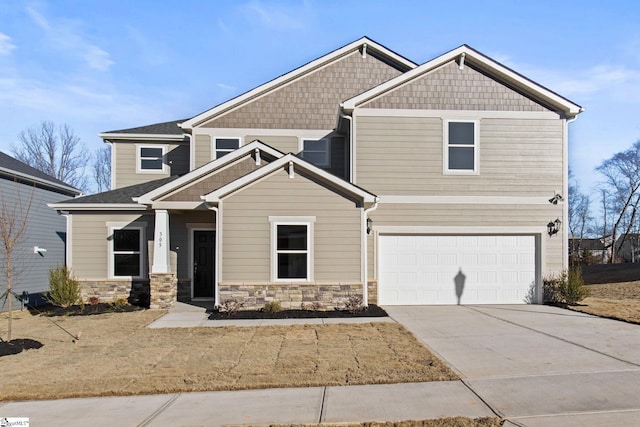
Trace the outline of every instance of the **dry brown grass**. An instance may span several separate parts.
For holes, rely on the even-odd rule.
[[[600,284],[588,285],[590,296],[581,301],[580,305],[569,307],[570,309],[609,318],[640,324],[640,281]]]
[[[415,420],[396,422],[384,422],[346,423],[335,424],[331,423],[311,424],[300,424],[284,426],[270,426],[273,427],[347,427],[500,427],[504,422],[498,418],[485,417],[476,419],[464,417],[449,417],[437,419],[419,421]]]
[[[45,318],[31,315],[27,311],[14,313],[14,335],[19,338],[29,338],[45,344],[42,348],[0,358],[3,372],[12,374],[0,376],[0,400],[18,400],[64,398],[87,396],[126,395],[214,390],[229,390],[258,388],[391,383],[459,379],[456,375],[401,326],[395,323],[277,326],[273,327],[149,329],[145,326],[164,313],[155,311],[60,317],[53,318],[73,334],[81,333],[81,339],[74,344],[69,336]],[[0,332],[6,327],[6,313],[0,316]]]

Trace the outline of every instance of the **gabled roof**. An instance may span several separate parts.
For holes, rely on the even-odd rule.
[[[283,153],[265,144],[258,140],[255,140],[250,143],[246,144],[239,148],[224,156],[214,160],[176,179],[154,188],[145,193],[141,193],[132,200],[142,204],[151,204],[155,200],[162,196],[178,189],[212,172],[225,165],[232,163],[238,159],[258,150],[267,153],[276,158],[283,157]]]
[[[96,194],[61,201],[61,202],[50,204],[47,206],[57,209],[117,209],[146,209],[146,207],[138,204],[133,199],[152,190],[177,179],[178,175],[117,189]]]
[[[190,129],[222,113],[226,112],[258,97],[270,92],[323,66],[359,49],[364,49],[365,52],[375,54],[405,71],[415,68],[417,64],[366,37],[362,38],[353,42],[281,76],[255,88],[183,122],[179,126],[184,129]]]
[[[264,167],[256,170],[200,198],[209,203],[217,203],[225,197],[247,186],[266,176],[279,170],[289,164],[299,168],[309,175],[319,178],[324,183],[356,198],[361,199],[363,203],[373,203],[377,200],[375,195],[361,188],[323,170],[302,159],[291,153],[290,153],[272,162]]]
[[[350,112],[365,103],[406,83],[415,78],[423,75],[453,60],[458,60],[461,67],[469,63],[502,83],[530,96],[557,111],[561,111],[568,117],[574,116],[585,110],[582,107],[486,56],[466,45],[462,45],[403,74],[363,93],[344,102],[342,106],[345,112]]]
[[[0,151],[0,175],[4,176],[10,179],[16,179],[20,181],[34,183],[42,187],[71,196],[80,194],[83,192],[41,171],[30,166],[25,163],[14,158]]]
[[[144,139],[182,140],[184,137],[184,131],[177,125],[187,119],[182,120],[179,120],[164,122],[143,126],[126,129],[109,131],[107,132],[99,133],[99,136],[104,139]]]

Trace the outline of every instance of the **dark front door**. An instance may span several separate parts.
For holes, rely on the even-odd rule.
[[[215,259],[215,231],[200,231],[194,230],[193,239],[193,298],[214,298]]]

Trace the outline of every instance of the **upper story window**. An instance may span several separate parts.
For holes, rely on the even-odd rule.
[[[302,139],[302,146],[301,157],[305,160],[317,166],[326,167],[330,165],[330,143],[328,137],[323,139]]]
[[[478,137],[478,123],[475,121],[445,121],[444,160],[444,169],[445,173],[451,173],[474,174],[478,173],[478,148],[479,144]]]
[[[217,159],[239,148],[240,146],[240,138],[215,138],[213,141],[213,145],[214,159]]]
[[[137,151],[137,172],[154,173],[162,173],[166,172],[166,166],[164,160],[166,146],[155,146],[139,145]]]

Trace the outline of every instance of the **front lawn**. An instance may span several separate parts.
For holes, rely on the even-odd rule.
[[[400,325],[393,323],[342,324],[253,327],[150,329],[146,326],[166,312],[149,310],[124,313],[111,313],[86,316],[33,316],[26,311],[14,312],[13,338],[33,340],[42,343],[42,347],[0,357],[3,371],[10,374],[0,376],[0,400],[52,399],[87,396],[126,395],[217,390],[389,383],[454,380],[459,378]],[[0,336],[6,336],[7,313],[0,315]],[[71,337],[48,319],[56,321],[73,335],[80,333],[80,339],[74,343]]]
[[[573,310],[595,315],[624,321],[632,323],[640,324],[640,281],[630,281],[632,282],[609,283],[587,285],[590,295],[577,305],[567,307]]]

